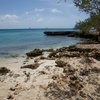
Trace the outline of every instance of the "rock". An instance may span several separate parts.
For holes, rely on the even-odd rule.
[[[10,100],[12,100],[14,97],[12,95],[8,95],[7,99]]]
[[[42,51],[47,52],[53,52],[55,50],[51,48],[49,49],[45,49]]]
[[[39,64],[37,63],[33,64],[27,65],[21,67],[23,70],[23,68],[36,69],[39,67]]]
[[[10,91],[15,91],[15,88],[13,86],[11,89],[10,87]]]
[[[100,68],[97,68],[95,67],[91,69],[92,72],[100,74]]]
[[[84,69],[80,71],[80,75],[83,76],[88,76],[90,73],[90,69]]]
[[[80,91],[79,94],[81,97],[86,98],[86,93],[82,91]]]
[[[95,59],[100,61],[100,52],[95,52],[94,57]]]
[[[67,76],[71,75],[74,75],[76,70],[75,68],[68,64],[68,65],[64,67],[63,74],[64,72]]]
[[[57,52],[56,51],[52,51],[48,56],[48,57],[52,58],[50,57],[55,57]]]
[[[1,67],[0,70],[0,75],[5,75],[11,71],[5,67]]]
[[[100,94],[100,86],[96,89],[96,93]]]
[[[72,89],[79,90],[81,90],[83,87],[82,83],[76,80],[77,81],[70,81],[68,86]]]
[[[43,51],[43,50],[38,49],[34,49],[34,50],[25,54],[29,57],[36,57],[42,55]]]
[[[62,67],[66,66],[66,63],[64,61],[60,60],[56,60],[55,62],[57,65],[57,67]]]
[[[70,80],[74,81],[79,79],[78,78],[78,77],[73,75],[71,77],[70,75]]]
[[[57,76],[55,75],[51,77],[53,78],[51,79],[56,80],[57,78]]]

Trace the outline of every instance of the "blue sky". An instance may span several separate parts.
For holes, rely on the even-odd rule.
[[[37,28],[67,28],[65,27],[70,28],[74,27],[75,23],[81,20],[83,20],[89,16],[78,10],[74,5],[72,1],[73,0],[67,0],[67,2],[66,3],[62,1],[62,2],[59,3],[60,0],[0,0],[0,28],[30,28],[28,27]]]

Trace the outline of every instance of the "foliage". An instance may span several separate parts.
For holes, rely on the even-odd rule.
[[[79,29],[83,32],[81,33],[85,33],[89,32],[89,31],[92,27],[93,25],[91,23],[91,19],[87,18],[89,19],[84,20],[86,21],[81,21],[77,23],[76,22],[75,28]]]
[[[91,27],[95,28],[100,34],[100,0],[74,0],[75,6],[79,8],[81,10],[89,14],[91,16],[89,18],[84,21],[82,21],[78,23],[77,23],[75,27],[81,29],[83,31],[84,30],[85,31],[89,31],[89,29],[93,28]]]
[[[74,3],[76,7],[78,7],[80,10],[85,12],[91,16],[89,18],[84,20],[85,21],[81,21],[77,23],[76,22],[75,28],[77,28],[81,30],[81,31],[86,33],[89,32],[90,29],[93,28],[98,32],[99,32],[100,35],[100,0],[73,0]],[[63,1],[68,1],[66,0],[65,0]]]

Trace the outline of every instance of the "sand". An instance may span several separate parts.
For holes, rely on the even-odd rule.
[[[18,57],[4,58],[0,58],[0,67],[5,67],[11,70],[10,71],[10,72],[5,75],[0,76],[0,100],[100,100],[100,94],[99,90],[97,91],[100,87],[100,73],[94,72],[91,73],[87,75],[83,75],[83,76],[79,74],[81,71],[83,67],[83,69],[86,67],[91,69],[94,68],[94,67],[99,69],[100,67],[100,61],[97,60],[93,58],[90,58],[92,62],[90,65],[86,64],[84,60],[84,57],[75,57],[71,58],[63,57],[59,60],[61,60],[67,63],[67,69],[69,63],[75,70],[77,70],[74,74],[70,75],[67,76],[68,73],[64,73],[64,68],[58,67],[57,68],[57,64],[55,62],[56,59],[38,59],[41,57],[36,57],[32,59],[27,59],[26,56],[20,56]],[[70,78],[72,75],[72,77],[75,76],[75,75],[83,81],[76,84],[80,85],[79,86],[83,85],[85,87],[78,90],[78,89],[79,87],[74,84],[73,90],[75,86],[77,89],[72,92],[69,94],[67,94],[69,90],[72,90],[71,84],[69,83],[74,82],[78,81],[76,80],[72,81]],[[35,69],[23,68],[22,70],[21,66],[23,66],[36,63],[35,62],[33,62],[36,61],[36,58],[39,65],[39,67]],[[47,54],[47,52],[45,56],[49,55]],[[75,92],[76,93],[78,94],[75,95]],[[71,97],[69,96],[70,94],[71,96]],[[80,94],[81,92],[81,96]]]

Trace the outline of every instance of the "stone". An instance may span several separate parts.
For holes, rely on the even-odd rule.
[[[21,69],[26,68],[33,69],[37,69],[39,66],[39,64],[37,63],[33,64],[26,65],[21,67]]]
[[[5,75],[11,71],[9,69],[5,67],[1,67],[0,70],[0,75]]]
[[[27,53],[26,52],[27,57],[36,57],[42,55],[43,51],[43,50],[38,49],[34,49],[34,50]]]
[[[56,60],[55,62],[57,65],[57,67],[62,67],[66,66],[66,63],[64,61],[60,60]]]

